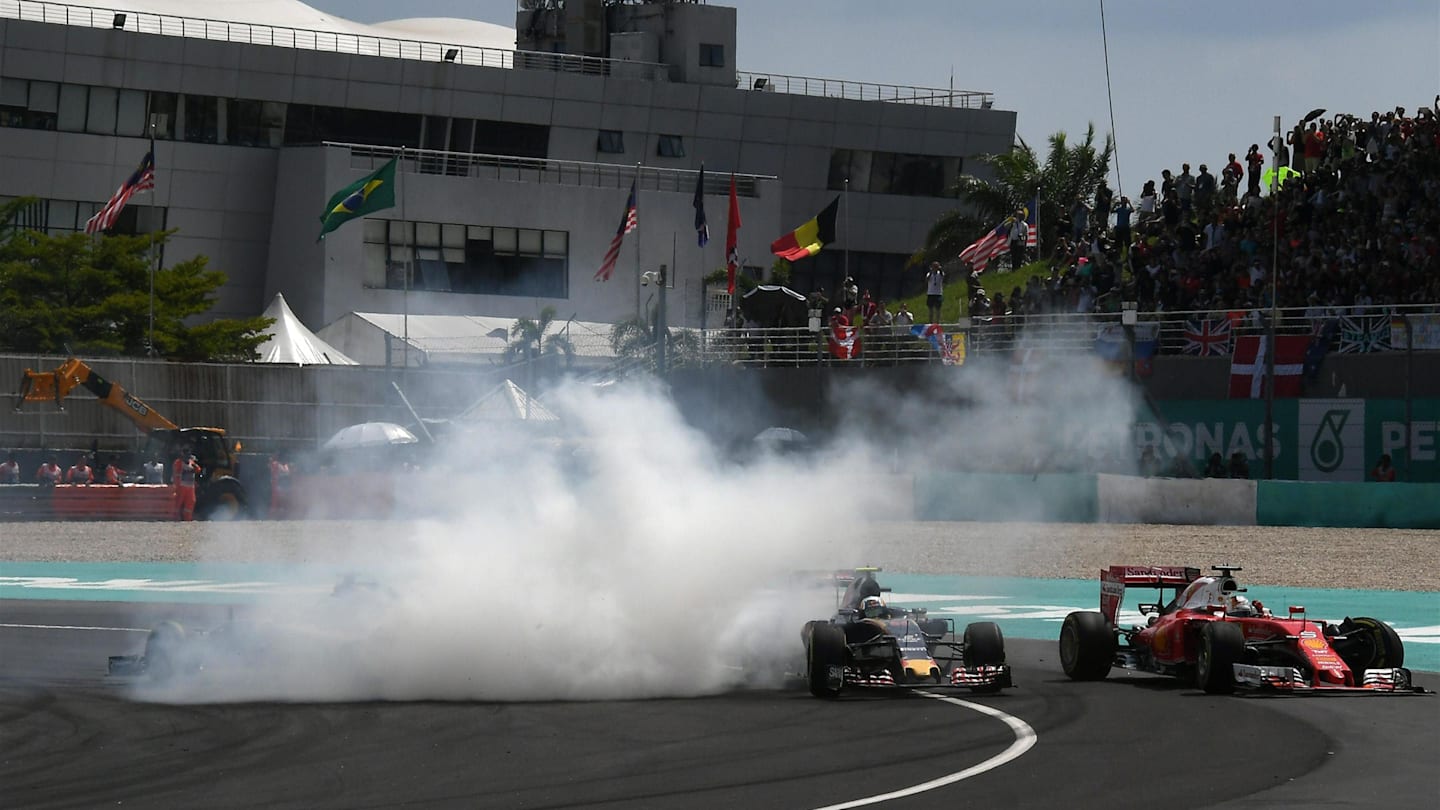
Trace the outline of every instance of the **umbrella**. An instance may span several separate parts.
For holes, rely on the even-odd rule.
[[[1318,118],[1326,112],[1325,108],[1316,108],[1309,112],[1303,119],[1302,123],[1308,123]]]
[[[772,444],[793,443],[802,444],[809,441],[808,437],[800,431],[786,427],[769,427],[762,431],[754,437],[754,442],[765,444]]]
[[[340,430],[322,445],[324,450],[344,450],[383,447],[417,443],[418,439],[411,431],[398,424],[386,422],[367,422],[349,426]]]
[[[1283,187],[1288,180],[1293,177],[1298,177],[1300,173],[1287,166],[1282,166],[1277,169],[1273,167],[1265,169],[1261,176],[1261,184],[1263,188],[1270,188],[1272,181],[1276,176],[1278,170],[1278,186]]]
[[[771,285],[764,285],[756,287],[742,297],[740,303],[740,310],[747,320],[753,320],[763,328],[790,327],[802,327],[808,324],[808,303],[806,297],[786,287]]]

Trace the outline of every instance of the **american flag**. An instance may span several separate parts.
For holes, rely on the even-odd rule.
[[[1182,353],[1202,356],[1223,356],[1231,353],[1231,322],[1227,319],[1201,319],[1187,321],[1185,328],[1186,343]]]
[[[1008,249],[1008,244],[1011,221],[1007,219],[995,228],[960,252],[959,259],[970,266],[974,272],[980,272],[984,270],[990,260],[1005,253]]]
[[[624,215],[602,263],[594,277],[596,281],[608,281],[612,276],[625,235],[635,230],[638,226],[638,218],[636,194],[636,184],[632,181],[632,188],[628,198]]]
[[[154,189],[154,164],[153,150],[146,154],[137,168],[118,189],[103,208],[86,222],[85,233],[94,234],[111,229],[131,196],[141,191]]]

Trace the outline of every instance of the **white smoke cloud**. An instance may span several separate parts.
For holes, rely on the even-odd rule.
[[[797,574],[886,562],[864,556],[886,546],[871,535],[873,522],[911,513],[909,477],[949,468],[1019,472],[1082,469],[1100,462],[1134,468],[1128,453],[1137,399],[1127,382],[1082,358],[1057,361],[1024,381],[1008,361],[931,370],[941,383],[908,390],[877,389],[869,376],[838,385],[831,393],[843,415],[822,453],[775,456],[754,449],[738,463],[689,425],[666,394],[642,385],[597,389],[577,384],[552,392],[546,404],[564,415],[576,443],[501,430],[445,439],[427,469],[425,497],[409,503],[428,520],[303,523],[306,539],[289,556],[355,572],[362,585],[337,596],[268,598],[219,633],[193,637],[178,665],[190,674],[137,685],[137,696],[165,701],[570,700],[693,696],[754,684],[773,686],[801,667],[803,622],[833,614],[835,592]],[[959,504],[978,495],[955,492]]]
[[[430,470],[429,509],[436,519],[365,524],[356,547],[335,561],[336,539],[316,537],[314,553],[292,552],[292,557],[344,564],[365,584],[331,598],[300,596],[266,599],[218,633],[191,635],[176,666],[188,675],[139,685],[141,697],[172,701],[418,699],[569,700],[697,695],[759,679],[772,684],[799,662],[801,625],[834,611],[834,590],[797,585],[792,573],[856,565],[855,531],[869,498],[854,488],[854,465],[841,457],[817,464],[770,456],[755,457],[743,466],[726,461],[654,390],[639,387],[602,394],[576,385],[551,398],[583,438],[581,453],[554,441],[501,432],[448,442]],[[818,510],[805,508],[788,494],[797,490],[846,493]],[[354,525],[321,521],[313,525],[318,536]]]

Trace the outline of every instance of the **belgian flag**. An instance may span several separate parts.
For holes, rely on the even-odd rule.
[[[814,218],[792,232],[781,237],[773,242],[771,246],[772,253],[790,261],[795,261],[817,254],[824,246],[836,240],[836,221],[840,199],[839,195]]]
[[[336,192],[330,199],[321,217],[322,229],[317,241],[346,222],[359,217],[395,206],[395,175],[397,159],[392,159],[376,171]]]

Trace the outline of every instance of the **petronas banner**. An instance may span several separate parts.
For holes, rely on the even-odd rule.
[[[1440,399],[1417,399],[1412,402],[1410,426],[1407,434],[1403,399],[1287,399],[1274,402],[1276,478],[1306,481],[1367,481],[1381,455],[1390,455],[1399,481],[1440,482]],[[1161,458],[1183,455],[1200,471],[1214,452],[1226,461],[1237,451],[1248,459],[1252,478],[1262,478],[1265,437],[1263,400],[1228,400],[1224,401],[1166,401],[1158,403],[1166,423],[1165,429],[1152,415],[1141,415],[1134,427],[1135,453],[1152,446]]]

